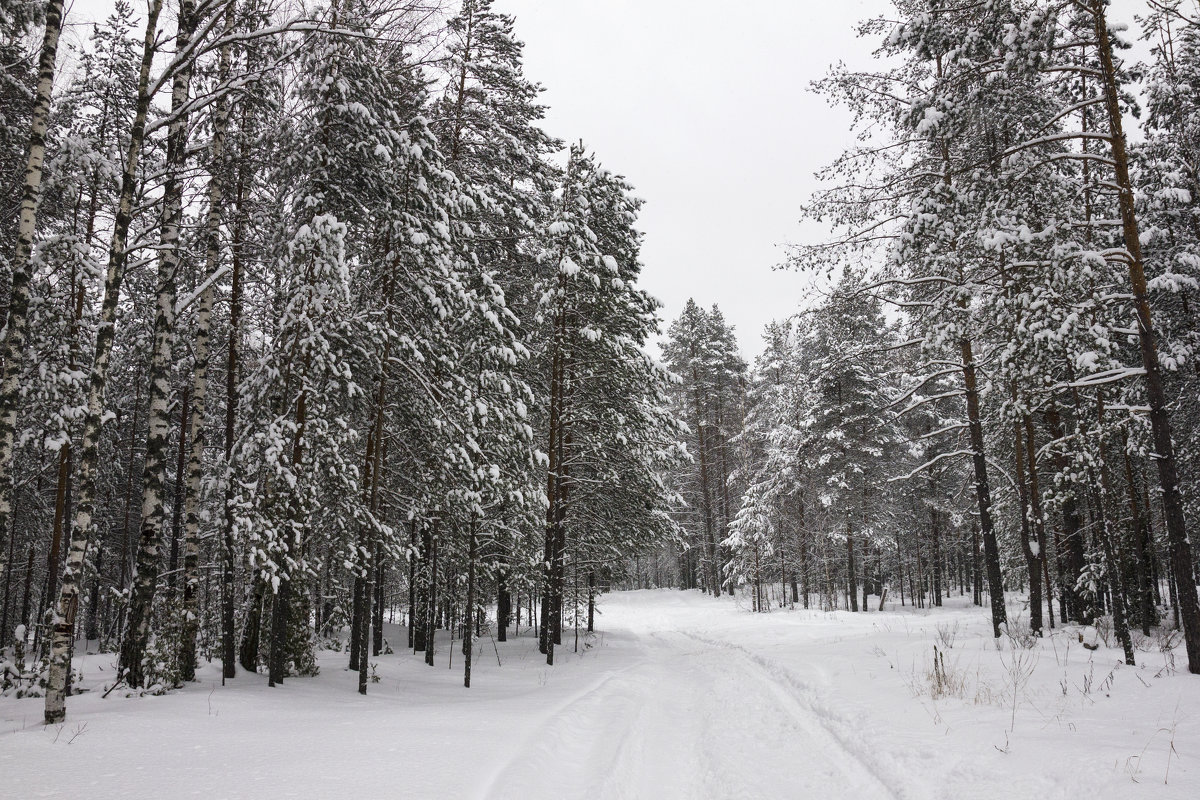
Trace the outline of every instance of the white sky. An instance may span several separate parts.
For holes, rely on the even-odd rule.
[[[840,58],[853,65],[868,63],[876,43],[855,38],[855,23],[886,9],[886,0],[740,0],[495,0],[496,9],[517,16],[517,34],[526,44],[526,73],[546,87],[547,131],[568,141],[582,138],[607,167],[626,176],[646,202],[639,226],[646,232],[642,286],[664,302],[664,327],[679,314],[689,296],[705,307],[717,302],[735,328],[745,357],[761,352],[760,335],[765,322],[792,314],[811,290],[805,277],[793,272],[772,270],[785,259],[780,243],[822,237],[820,230],[800,230],[797,209],[817,185],[812,173],[834,159],[848,141],[848,119],[809,91],[809,83]]]

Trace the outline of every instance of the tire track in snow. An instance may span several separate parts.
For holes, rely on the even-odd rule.
[[[890,797],[896,800],[914,800],[931,796],[924,792],[915,793],[894,778],[867,747],[861,746],[840,728],[849,727],[849,721],[844,721],[827,707],[816,701],[817,690],[813,686],[797,678],[780,664],[732,642],[709,638],[692,632],[677,630],[678,634],[690,640],[734,654],[758,673],[759,677],[788,708],[789,712],[812,734],[825,739],[836,747],[847,761],[870,775],[876,785]]]
[[[611,709],[604,709],[610,718],[604,721],[603,714],[592,717],[577,712],[601,699],[611,701],[612,695],[608,693],[615,684],[628,683],[626,674],[645,665],[645,658],[640,653],[636,662],[606,674],[543,713],[502,762],[494,768],[477,795],[482,800],[491,800],[510,797],[531,800],[538,797],[562,797],[561,786],[571,780],[570,771],[591,760],[592,752],[579,752],[588,741],[581,733],[586,726],[607,723],[604,727],[617,727],[611,718]],[[602,731],[594,739],[598,746],[604,746],[604,738],[620,731]],[[589,796],[579,787],[573,787],[566,796],[579,797]],[[614,736],[610,741],[613,748],[618,747],[621,739]],[[553,767],[548,770],[547,762],[553,762]]]
[[[634,798],[851,797],[860,800],[899,798],[879,775],[782,684],[780,678],[736,647],[673,630],[634,636],[640,650],[636,662],[606,676],[551,708],[525,733],[520,744],[492,773],[478,795],[487,798],[567,797],[612,800]]]

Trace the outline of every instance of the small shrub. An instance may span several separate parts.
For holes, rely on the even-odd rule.
[[[1177,629],[1163,627],[1153,629],[1152,638],[1160,653],[1171,653],[1180,643],[1182,639],[1182,632]]]
[[[1027,618],[1021,615],[1015,615],[1002,625],[1001,629],[1010,644],[1012,650],[1026,650],[1031,649],[1038,643],[1039,638],[1030,628]]]
[[[938,638],[944,648],[952,649],[956,640],[960,628],[960,624],[957,620],[952,623],[939,623],[936,627]]]
[[[916,696],[927,695],[934,700],[950,697],[966,699],[968,681],[967,674],[959,668],[956,662],[946,663],[944,652],[934,645],[932,661],[921,675],[914,673],[910,688]]]

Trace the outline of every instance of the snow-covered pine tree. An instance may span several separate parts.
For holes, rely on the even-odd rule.
[[[657,302],[635,286],[639,270],[640,235],[634,227],[639,204],[626,181],[601,168],[581,144],[572,146],[563,184],[554,191],[551,215],[546,222],[539,261],[545,271],[540,286],[540,322],[547,327],[538,360],[548,374],[547,451],[547,511],[543,560],[541,648],[552,665],[555,645],[560,644],[568,562],[577,560],[584,534],[600,532],[595,522],[611,513],[599,506],[617,503],[625,495],[627,512],[618,532],[624,541],[657,544],[676,533],[667,511],[674,498],[663,491],[660,468],[677,457],[675,435],[680,431],[664,405],[667,374],[639,349],[655,329]]]

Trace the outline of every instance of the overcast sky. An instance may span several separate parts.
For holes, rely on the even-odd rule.
[[[760,335],[765,322],[791,314],[811,290],[801,274],[771,269],[785,260],[781,243],[822,234],[798,227],[798,208],[816,185],[812,173],[836,157],[847,141],[848,119],[811,93],[808,85],[841,58],[852,64],[866,64],[876,43],[855,38],[855,23],[888,7],[884,0],[689,0],[495,0],[495,8],[517,16],[517,34],[526,44],[526,74],[545,85],[549,132],[566,140],[583,139],[607,167],[626,176],[646,202],[640,224],[645,233],[643,286],[665,303],[664,325],[678,315],[689,296],[706,306],[717,303],[736,327],[743,352],[749,359],[761,351]]]

